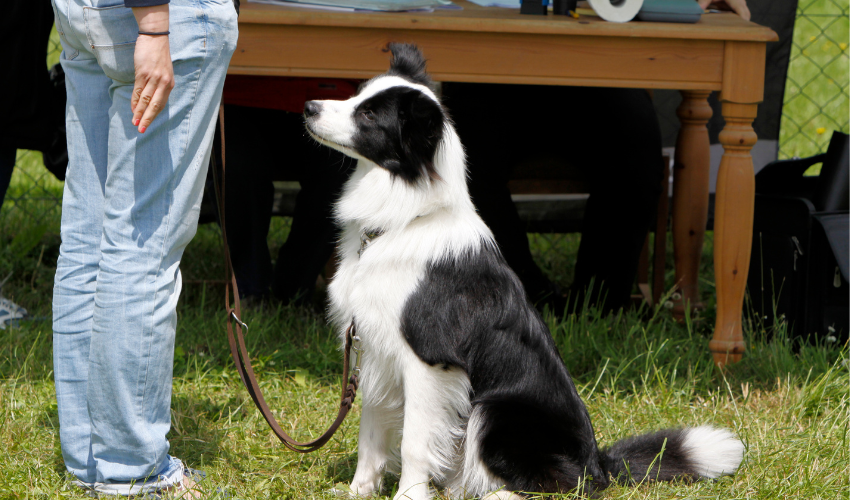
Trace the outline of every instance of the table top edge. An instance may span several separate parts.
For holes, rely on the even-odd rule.
[[[733,14],[708,14],[703,17],[708,21],[695,24],[638,22],[626,23],[609,23],[590,16],[584,16],[578,20],[564,16],[527,16],[516,13],[508,9],[482,8],[463,0],[454,0],[468,10],[462,11],[439,11],[431,13],[415,12],[387,13],[379,12],[338,12],[244,2],[239,17],[240,25],[280,25],[414,30],[467,31],[549,35],[619,37],[636,38],[672,38],[676,39],[763,42],[778,41],[778,35],[769,28],[742,20]],[[451,13],[465,13],[459,16]]]

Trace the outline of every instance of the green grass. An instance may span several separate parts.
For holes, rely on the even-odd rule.
[[[653,311],[630,311],[615,317],[602,317],[594,311],[561,319],[547,316],[549,327],[589,409],[601,446],[631,434],[670,426],[710,424],[732,428],[747,444],[746,460],[737,475],[714,482],[641,485],[635,488],[612,487],[601,496],[609,499],[720,498],[837,498],[850,487],[850,458],[848,454],[848,380],[846,347],[821,344],[799,344],[787,338],[783,324],[771,333],[747,327],[748,350],[742,362],[722,372],[712,365],[708,347],[714,318],[689,318],[683,325],[674,321],[663,306]],[[208,487],[225,487],[240,499],[331,499],[333,486],[349,482],[354,474],[359,404],[331,443],[317,454],[297,455],[282,448],[249,399],[231,364],[225,336],[220,285],[187,284],[179,308],[170,440],[173,453],[209,473]],[[29,270],[14,275],[7,294],[27,305],[40,320],[25,322],[21,327],[0,332],[0,468],[0,498],[82,498],[67,482],[58,442],[58,424],[51,369],[50,282],[56,247],[42,243],[51,259],[44,258],[33,280]],[[245,315],[250,325],[249,348],[265,394],[285,429],[303,438],[318,436],[335,410],[340,374],[340,358],[334,338],[322,315],[314,310],[283,307],[251,311]],[[198,280],[220,278],[218,231],[207,225],[190,245],[184,259],[184,276]],[[545,245],[537,235],[532,240],[542,265],[555,275],[568,276],[578,237],[549,238]],[[41,247],[34,247],[18,262],[36,262]],[[383,494],[391,496],[398,483],[389,476]],[[708,278],[702,288],[706,298],[714,293]],[[281,238],[285,238],[286,222],[277,222]],[[711,272],[708,245],[704,272]]]

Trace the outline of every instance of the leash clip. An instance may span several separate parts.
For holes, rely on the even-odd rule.
[[[353,373],[359,376],[360,372],[360,364],[362,357],[363,350],[362,345],[362,339],[357,335],[353,335],[351,341],[352,339],[352,349],[354,352],[354,364]]]
[[[347,331],[347,333],[351,348],[354,352],[354,366],[352,371],[355,376],[359,376],[360,372],[360,364],[363,350],[361,337],[357,335],[354,320],[353,320]]]
[[[235,310],[231,310],[230,315],[234,321],[235,320],[247,333],[248,329],[248,325],[243,322],[238,316],[236,316]]]

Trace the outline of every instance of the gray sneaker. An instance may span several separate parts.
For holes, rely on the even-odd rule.
[[[145,480],[132,483],[88,483],[78,480],[72,481],[72,484],[85,490],[86,495],[93,498],[108,499],[115,499],[120,496],[136,500],[160,500],[205,498],[224,498],[219,491],[209,495],[196,487],[207,475],[203,472],[187,467],[177,458],[169,457],[171,461],[168,468],[163,473]]]
[[[26,318],[28,315],[27,311],[10,300],[5,298],[0,295],[0,330],[4,329],[8,326],[13,327],[18,325],[18,320]]]

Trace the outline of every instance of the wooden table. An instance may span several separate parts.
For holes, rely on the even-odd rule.
[[[389,41],[416,42],[428,58],[430,73],[436,81],[480,82],[674,89],[682,91],[683,101],[677,112],[682,124],[677,143],[674,174],[673,225],[676,278],[685,304],[698,302],[698,269],[707,217],[709,185],[709,142],[706,124],[712,113],[706,99],[711,91],[719,91],[726,125],[719,138],[725,149],[718,176],[715,210],[714,256],[717,305],[716,329],[710,347],[717,365],[739,361],[745,348],[740,322],[751,249],[754,194],[754,174],[750,151],[757,139],[751,125],[763,95],[766,42],[778,40],[775,32],[726,13],[704,15],[698,24],[632,22],[625,24],[608,23],[596,17],[530,16],[511,9],[485,8],[460,0],[461,11],[442,10],[431,13],[348,13],[320,11],[243,2],[238,46],[230,64],[230,74],[320,77],[370,78],[387,70],[390,57],[385,48]]]

